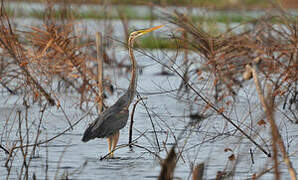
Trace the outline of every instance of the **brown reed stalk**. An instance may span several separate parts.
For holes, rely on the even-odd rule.
[[[162,168],[160,174],[158,178],[160,180],[172,180],[173,178],[174,172],[176,165],[177,161],[176,163],[177,156],[175,150],[175,146],[176,148],[175,144],[171,149],[170,152],[167,157],[162,164]]]
[[[103,110],[103,96],[104,92],[103,83],[103,78],[104,74],[103,69],[103,51],[102,36],[100,32],[97,32],[96,35],[96,40],[97,58],[98,67],[97,71],[98,79],[98,83],[99,93],[97,95],[98,110],[98,111],[100,114]]]
[[[291,177],[291,180],[297,180],[295,169],[293,167],[285,148],[284,143],[282,139],[277,126],[275,122],[273,113],[274,107],[273,102],[272,104],[269,109],[269,107],[266,101],[262,90],[261,87],[258,76],[258,68],[256,62],[260,61],[258,56],[253,62],[251,69],[258,95],[262,106],[264,110],[270,125],[271,129],[273,148],[274,154],[273,159],[274,157],[275,167],[275,178],[279,180],[278,164],[277,153],[278,155],[277,148],[278,145],[283,155],[283,157],[284,161],[288,168],[289,173]],[[268,90],[271,91],[273,90]]]
[[[203,163],[199,163],[201,164],[196,165],[194,170],[193,171],[192,176],[192,180],[203,180],[204,168],[205,164]]]
[[[24,49],[25,49],[19,41],[16,34],[14,34],[14,33],[11,26],[10,21],[7,15],[2,1],[1,7],[0,18],[0,45],[1,43],[3,49],[7,51],[7,52],[14,61],[16,65],[20,68],[27,78],[29,82],[33,84],[33,89],[36,88],[47,100],[51,106],[55,105],[55,101],[50,95],[41,85],[31,74],[28,69],[26,65],[29,61],[28,57],[25,54]]]
[[[294,89],[297,79],[296,71],[297,63],[296,59],[297,45],[297,21],[293,21],[291,17],[284,18],[285,14],[282,14],[277,18],[282,19],[282,23],[289,29],[285,30],[284,26],[279,29],[273,26],[277,25],[271,22],[273,16],[263,17],[253,21],[254,27],[241,33],[233,34],[230,30],[215,36],[205,32],[202,27],[198,27],[187,18],[177,11],[174,15],[170,15],[170,21],[187,32],[189,36],[186,40],[191,49],[198,53],[200,60],[198,64],[202,61],[205,68],[204,72],[206,72],[214,76],[215,100],[224,98],[226,93],[222,90],[223,96],[218,98],[219,90],[223,84],[229,94],[236,95],[234,86],[242,87],[244,81],[241,75],[245,70],[244,66],[250,62],[252,54],[258,53],[266,56],[265,61],[261,63],[260,67],[265,76],[271,81],[274,81],[274,76],[278,75],[276,86],[276,94],[296,94],[291,92],[290,88]],[[203,96],[194,88],[188,82],[188,86],[210,107],[221,115],[225,119],[234,126],[269,157],[271,154],[266,151],[247,134],[224,114],[221,108],[217,108],[208,98]],[[186,39],[179,36],[177,39],[180,44],[184,44]],[[186,83],[188,80],[184,78],[184,75],[175,71]],[[245,73],[243,78],[249,79],[252,73]],[[285,85],[285,89],[278,93]],[[272,36],[273,33],[277,35]],[[199,81],[195,83],[201,83]]]

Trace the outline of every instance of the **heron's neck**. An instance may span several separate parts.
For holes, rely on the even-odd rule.
[[[128,107],[130,104],[133,100],[135,95],[137,83],[137,63],[134,56],[133,51],[134,42],[134,38],[129,38],[128,43],[129,55],[131,63],[131,78],[129,86],[127,91],[129,98],[129,102]]]

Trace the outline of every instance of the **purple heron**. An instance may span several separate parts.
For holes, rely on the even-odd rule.
[[[155,30],[164,26],[162,25],[147,29],[135,31],[130,33],[128,41],[128,49],[132,67],[131,70],[131,78],[129,86],[127,90],[116,102],[116,103],[111,106],[104,111],[91,123],[85,131],[82,139],[83,143],[95,138],[108,138],[109,151],[111,159],[113,157],[113,153],[118,142],[119,136],[119,130],[126,126],[129,115],[129,107],[133,100],[135,96],[137,83],[137,63],[134,56],[133,52],[134,40],[138,37]]]

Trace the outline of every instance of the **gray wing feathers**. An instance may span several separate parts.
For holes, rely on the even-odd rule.
[[[97,129],[98,132],[97,137],[99,138],[108,137],[112,135],[116,132],[123,128],[126,124],[128,119],[128,115],[129,115],[128,111],[122,111],[118,113],[109,117],[109,118],[104,121],[103,122]]]
[[[82,139],[82,141],[86,142],[97,137],[98,138],[102,138],[111,136],[113,134],[121,129],[126,125],[128,118],[129,114],[128,110],[118,106],[115,106],[116,104],[106,110],[97,118],[91,123],[84,133],[84,135]]]

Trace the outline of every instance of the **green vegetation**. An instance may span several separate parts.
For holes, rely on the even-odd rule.
[[[76,8],[70,10],[64,11],[66,10],[57,10],[53,12],[53,16],[58,19],[64,17],[64,18],[83,19],[96,19],[98,20],[106,18],[111,20],[114,19],[121,19],[120,15],[116,11],[112,11],[110,14],[106,15],[104,11],[97,10],[91,9],[87,11],[78,12]],[[239,23],[247,21],[254,19],[249,16],[244,16],[240,14],[228,14],[224,12],[218,15],[206,16],[191,16],[192,21],[196,22],[200,21],[201,22],[216,22],[227,23],[234,22]],[[37,10],[33,9],[29,10],[17,9],[7,8],[7,12],[9,16],[20,17],[26,17],[42,19],[45,15],[43,10]],[[129,7],[120,8],[122,15],[128,19],[135,20],[154,20],[158,19],[157,15],[152,14],[140,14],[134,11],[134,9]]]
[[[59,9],[52,12],[54,17],[60,19],[58,18],[63,18],[84,19],[102,19],[106,18],[111,20],[114,19],[120,19],[120,15],[116,12],[106,15],[104,11],[96,10],[92,9],[87,11],[78,12],[78,11],[75,7],[74,9],[68,10],[67,11],[63,10],[59,10]],[[43,10],[38,10],[34,9],[28,10],[19,9],[7,8],[7,13],[9,16],[20,17],[26,17],[42,19],[45,15]],[[147,20],[153,20],[157,19],[157,16],[153,15],[152,16],[147,14],[143,15],[141,15],[137,13],[131,8],[125,8],[123,12],[122,8],[121,11],[122,15],[126,17],[127,19],[131,19],[138,20],[136,19]]]
[[[252,17],[240,15],[241,14],[228,15],[225,13],[221,13],[223,14],[212,16],[207,17],[205,16],[194,16],[190,19],[195,22],[201,21],[199,22],[212,22],[229,23],[233,22],[237,23],[240,23],[249,21],[253,19]]]
[[[140,38],[140,39],[137,44],[136,47],[140,47],[150,49],[176,49],[177,47],[175,40],[173,40],[161,38],[156,37],[152,36],[145,36],[147,37]]]
[[[192,6],[209,7],[217,9],[238,9],[239,7],[252,8],[266,8],[270,6],[270,1],[266,0],[154,0],[150,1],[138,0],[110,0],[108,4],[116,4],[131,5],[129,4],[138,5],[155,4],[160,5],[164,5],[185,6]],[[69,0],[66,2],[72,3],[76,3],[81,4],[79,3],[90,4],[102,4],[108,2],[104,0]],[[22,0],[10,0],[13,1],[34,2],[44,2],[44,0],[30,0],[26,1]],[[63,3],[66,1],[64,0],[53,0],[53,2],[58,2]]]

